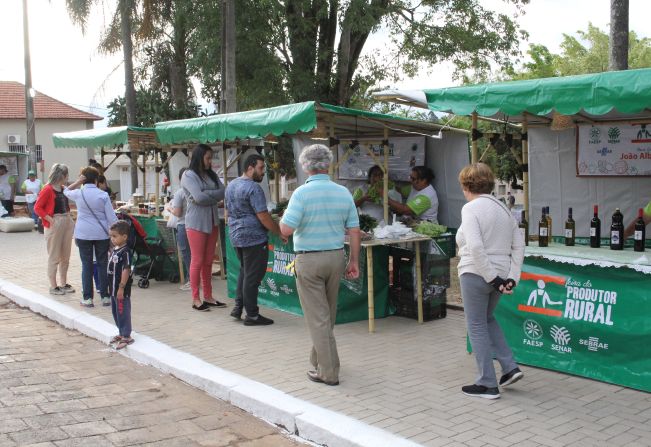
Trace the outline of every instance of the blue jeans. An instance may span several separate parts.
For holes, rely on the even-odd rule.
[[[27,205],[30,216],[34,221],[35,225],[38,225],[39,221],[39,217],[36,214],[34,210],[35,204],[35,202],[28,202]]]
[[[178,224],[176,229],[177,233],[177,244],[179,248],[186,273],[186,278],[189,282],[189,271],[191,260],[191,254],[190,247],[187,236],[186,229],[184,224]]]
[[[109,245],[109,239],[101,240],[91,240],[75,239],[76,243],[78,247],[82,264],[82,287],[84,299],[93,299],[93,249],[96,255],[96,261],[98,266],[100,295],[103,297],[109,297],[108,291],[107,272],[107,260]]]

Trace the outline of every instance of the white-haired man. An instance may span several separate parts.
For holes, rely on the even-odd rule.
[[[336,317],[337,299],[341,277],[344,273],[348,279],[359,277],[358,259],[360,247],[359,221],[354,201],[350,193],[346,188],[331,181],[327,172],[332,161],[332,154],[329,148],[319,144],[305,147],[298,158],[304,171],[310,175],[306,182],[293,193],[280,224],[281,233],[286,236],[292,235],[296,254],[295,265],[297,288],[306,323],[313,343],[310,360],[315,369],[307,372],[308,378],[312,381],[329,385],[338,385],[340,364],[333,330]],[[349,235],[350,245],[349,263],[345,266],[344,245],[346,229]]]

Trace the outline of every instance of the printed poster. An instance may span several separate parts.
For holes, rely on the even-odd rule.
[[[647,123],[623,124],[585,125],[578,126],[577,137],[577,176],[651,176],[651,121]]]
[[[389,139],[389,153],[388,162],[390,179],[408,182],[412,167],[425,164],[425,137],[399,137]],[[360,139],[358,145],[343,159],[348,149],[348,145],[339,145],[338,149],[339,169],[339,178],[350,180],[367,180],[368,169],[377,163],[369,154],[369,150],[373,153],[379,163],[383,163],[384,159],[383,145],[377,143],[377,139]]]

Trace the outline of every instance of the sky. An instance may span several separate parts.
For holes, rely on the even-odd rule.
[[[123,94],[123,68],[120,54],[108,55],[98,53],[97,48],[101,31],[110,18],[115,0],[104,0],[97,2],[101,9],[93,13],[85,33],[69,19],[64,0],[27,0],[29,9],[30,43],[33,87],[39,91],[78,108],[103,116],[107,113],[106,105],[117,96]],[[526,52],[529,43],[545,44],[552,52],[558,51],[563,34],[575,34],[577,30],[586,30],[589,22],[603,30],[608,30],[610,0],[532,0],[525,8],[525,15],[518,20],[521,27],[529,32],[529,39],[521,44],[522,53]],[[0,0],[0,17],[3,23],[0,29],[0,80],[24,82],[22,0]],[[453,68],[450,64],[438,64],[430,70],[422,70],[414,79],[405,79],[390,87],[402,89],[436,88],[457,85],[452,78]],[[630,12],[629,27],[641,37],[651,37],[648,21],[651,16],[651,0],[630,0]],[[486,8],[508,13],[513,8],[498,0],[481,0],[481,4]],[[367,44],[368,51],[385,46],[381,35],[371,39]],[[105,119],[98,127],[107,125]]]

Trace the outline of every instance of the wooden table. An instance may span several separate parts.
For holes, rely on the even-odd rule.
[[[430,241],[430,237],[418,234],[399,238],[372,239],[361,242],[361,246],[366,248],[367,264],[366,268],[368,279],[368,316],[369,332],[375,332],[375,320],[374,316],[375,312],[373,276],[373,246],[398,244],[405,243],[412,243],[416,256],[416,267],[418,318],[418,322],[423,324],[423,306],[422,285],[421,264],[420,251],[417,242]]]

